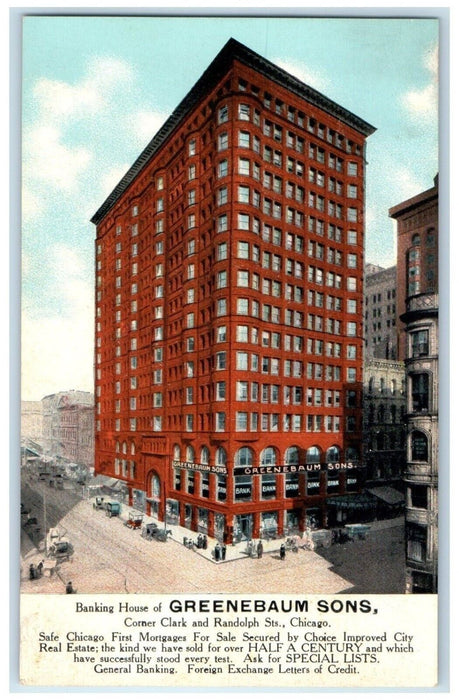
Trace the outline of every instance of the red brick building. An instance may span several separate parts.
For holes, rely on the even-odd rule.
[[[302,530],[311,522],[325,525],[336,516],[336,502],[361,488],[361,396],[363,353],[362,323],[365,179],[365,140],[375,128],[237,42],[230,39],[91,220],[97,225],[96,256],[96,471],[127,481],[133,503],[162,518],[166,506],[168,520],[231,541],[273,531]],[[326,504],[333,496],[334,510]]]

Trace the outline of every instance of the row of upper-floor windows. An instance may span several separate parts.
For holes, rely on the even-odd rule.
[[[272,146],[262,141],[260,137],[248,130],[241,130],[236,133],[235,143],[231,144],[231,137],[229,131],[221,131],[217,137],[217,151],[221,153],[227,150],[233,145],[238,148],[250,150],[259,155],[262,160],[301,178],[305,176],[306,170],[304,161],[285,153],[281,144]],[[297,146],[294,150],[302,156],[306,156],[310,160],[334,170],[339,173],[344,173],[344,161],[333,153],[312,142],[307,143],[300,138],[297,142]],[[357,177],[357,162],[347,162],[347,174],[352,177]],[[198,174],[197,163],[191,163],[188,167],[188,179],[194,179]]]
[[[300,253],[304,251],[304,238],[300,234],[284,231],[279,227],[274,226],[248,214],[240,212],[237,217],[237,229],[246,230],[256,234],[264,241],[276,246],[284,247],[289,250],[294,250]],[[343,236],[343,229],[335,224],[329,223],[315,217],[308,216],[308,232],[321,236],[327,233],[327,238],[338,243],[345,242],[349,245],[356,245],[358,241],[358,232],[352,228],[347,230],[345,240]],[[216,233],[222,233],[229,230],[229,217],[226,212],[217,216],[216,223]],[[196,239],[192,238],[186,241],[186,255],[193,255],[197,249]],[[165,253],[164,242],[161,238],[155,242],[154,251],[156,256],[161,256]],[[103,247],[100,242],[97,246],[97,269],[101,271],[103,260],[102,256]],[[164,220],[160,219],[156,223],[156,233],[164,233]],[[136,257],[140,250],[137,243],[133,243],[130,249],[131,256]],[[115,245],[115,253],[119,255],[122,251],[122,244],[120,240]],[[320,258],[322,249],[318,242],[314,255]],[[134,262],[132,266],[132,274],[138,274],[138,264]],[[308,246],[308,253],[311,254],[314,241],[309,241]],[[195,220],[191,220],[189,229],[195,227]],[[293,213],[293,223],[295,223],[295,213]]]
[[[259,431],[266,432],[342,432],[342,419],[338,416],[329,416],[318,414],[311,415],[247,412],[236,412],[231,422],[227,413],[217,411],[207,417],[213,422],[212,429],[216,432],[226,432],[229,428],[230,421],[234,426],[235,432],[255,432]],[[170,417],[168,422],[171,423],[171,429],[183,429],[187,432],[195,432],[197,428],[195,414],[186,414],[182,416],[176,415]],[[345,425],[344,430],[349,433],[354,433],[359,430],[360,422],[356,416],[350,415],[345,417]],[[162,416],[153,416],[153,430],[163,431],[164,420]]]
[[[256,126],[260,126],[265,137],[271,138],[280,143],[284,142],[286,146],[300,151],[304,146],[305,139],[300,133],[306,132],[314,135],[332,145],[349,153],[360,154],[360,146],[340,133],[311,116],[307,116],[303,113],[277,99],[265,92],[262,101],[265,109],[273,109],[274,113],[286,119],[297,128],[283,127],[275,121],[262,115],[260,109],[247,102],[238,101],[235,107],[234,117],[241,121],[250,121]],[[217,119],[217,124],[225,124],[231,117],[231,111],[232,105],[225,104],[218,108]],[[259,88],[252,88],[251,93],[259,99],[261,94]],[[195,154],[196,142],[189,149],[189,155]]]
[[[247,185],[237,185],[237,203],[245,204],[261,210],[265,216],[280,219],[284,218],[286,224],[294,224],[299,227],[304,227],[305,216],[303,209],[298,210],[263,194],[259,191]],[[356,223],[359,219],[359,209],[354,206],[345,208],[342,204],[314,192],[309,192],[307,199],[307,205],[309,209],[315,209],[319,212],[326,213],[330,218],[345,219],[349,222]],[[216,190],[215,201],[217,207],[228,205],[230,200],[229,189],[227,185],[223,185]],[[190,213],[187,217],[187,229],[197,226],[196,213]],[[300,204],[303,200],[296,199]]]
[[[305,376],[310,377],[310,367],[320,365],[323,370],[325,381],[340,382],[342,375],[340,365],[321,365],[321,363],[312,363],[294,359],[281,359],[277,357],[260,356],[256,353],[244,351],[236,351],[234,358],[234,369],[239,371],[259,373],[274,376],[294,377],[299,379]],[[225,371],[229,368],[227,351],[217,351],[209,360],[209,367],[207,368],[203,359],[198,363],[193,360],[188,360],[178,365],[170,365],[167,369],[167,379],[186,378],[190,379],[200,377],[208,371]],[[322,355],[332,358],[340,358],[342,353],[342,345],[338,343],[322,343],[322,341],[316,341],[310,344],[311,354]],[[153,370],[153,384],[162,384],[165,379],[162,368]],[[357,359],[357,347],[349,344],[346,349],[347,359],[353,360]],[[122,371],[122,363],[115,363],[115,374],[120,375]],[[131,364],[131,369],[137,369],[137,361]],[[315,379],[320,375],[317,366],[315,372]],[[346,377],[354,377],[354,373]]]
[[[239,239],[236,248],[236,257],[258,263],[264,268],[271,268],[277,271],[281,271],[282,261],[281,255],[263,249],[260,245]],[[358,257],[356,253],[350,253],[344,254],[342,250],[308,239],[307,246],[307,256],[326,261],[330,264],[341,266],[345,262],[348,268],[356,268],[358,264]],[[297,234],[287,233],[284,238],[285,242],[285,249],[294,251],[300,254],[304,252],[304,237]],[[229,245],[227,240],[216,245],[215,256],[217,260],[224,260],[228,258]],[[163,262],[156,262],[152,267],[155,277],[163,277],[165,270],[165,266]],[[186,250],[189,257],[196,253],[196,239],[188,239],[186,246]],[[262,239],[267,242],[272,242],[273,238],[272,227],[264,227]],[[115,270],[120,271],[123,267],[123,259],[118,256],[115,260]],[[187,265],[187,278],[190,279],[189,270],[195,271],[195,264],[191,262]],[[134,263],[134,268],[130,258],[131,274],[138,274],[138,265]],[[348,240],[355,241],[354,232],[349,232]],[[135,257],[138,252],[137,245],[131,253],[131,257]],[[102,264],[99,259],[97,266],[98,271],[102,270]],[[176,266],[180,265],[180,260],[171,262]],[[103,277],[98,284],[100,286]]]
[[[398,380],[395,378],[390,379],[392,380],[387,381],[385,377],[380,377],[379,380],[372,376],[370,376],[368,384],[368,389],[370,394],[378,391],[382,394],[389,390],[392,395],[396,394],[399,388],[402,394],[405,390],[405,379]]]
[[[238,157],[237,161],[236,174],[245,177],[250,177],[260,182],[265,189],[269,189],[290,199],[295,199],[302,204],[305,200],[305,187],[294,181],[289,180],[263,167],[261,163],[254,159],[247,157]],[[344,184],[342,180],[326,174],[323,170],[308,166],[307,175],[307,182],[319,189],[326,188],[330,193],[354,199],[358,197],[358,185],[354,183]],[[232,161],[228,158],[222,158],[217,162],[216,171],[217,178],[224,178],[232,174]],[[304,164],[294,161],[294,163],[288,162],[288,172],[301,177],[305,176]],[[268,151],[264,160],[280,166],[277,154],[273,155]],[[196,204],[196,190],[192,190],[193,195],[188,193],[188,204]],[[198,172],[193,168],[187,172],[189,179],[193,179]]]

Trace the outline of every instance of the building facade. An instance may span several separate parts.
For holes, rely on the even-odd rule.
[[[72,462],[86,466],[91,470],[94,466],[94,395],[89,392],[74,390],[59,392],[42,398],[43,416],[43,444],[44,452],[51,458],[59,457]]]
[[[365,141],[374,128],[237,42],[229,41],[91,220],[96,224],[96,471],[126,481],[131,501],[151,514],[228,541],[302,529],[311,523],[326,525],[334,517],[327,507],[327,497],[359,492],[362,482],[363,257],[365,177]]]
[[[401,487],[405,469],[405,435],[406,407],[405,368],[404,364],[393,360],[375,359],[366,359],[364,371],[363,404],[363,436],[364,458],[366,466],[366,486],[390,485],[396,488]]]
[[[438,268],[438,183],[433,188],[392,208],[389,213],[398,223],[398,265],[399,289],[405,292],[403,310],[401,307],[399,337],[405,360],[407,395],[407,463],[405,475],[406,493],[406,538],[407,592],[424,593],[437,592],[438,544]]]
[[[365,324],[364,328],[365,338],[365,358],[390,359],[394,360],[398,357],[397,346],[397,267],[395,266],[386,269],[375,265],[367,264],[365,268]]]
[[[41,401],[21,401],[21,438],[28,439],[33,441],[41,445],[43,440],[43,407]]]

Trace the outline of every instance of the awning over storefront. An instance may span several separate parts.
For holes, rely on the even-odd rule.
[[[367,490],[368,493],[374,496],[378,499],[383,501],[389,505],[400,505],[405,502],[405,498],[404,494],[397,490],[391,487],[385,486],[375,487]]]
[[[367,509],[375,507],[377,502],[377,498],[371,494],[367,493],[361,493],[359,494],[351,494],[340,496],[334,496],[327,499],[327,505],[330,505],[350,510],[355,509]]]

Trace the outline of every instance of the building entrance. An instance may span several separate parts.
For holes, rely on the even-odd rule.
[[[248,540],[252,539],[253,527],[253,514],[243,514],[235,516],[234,535],[235,542],[236,541]]]

